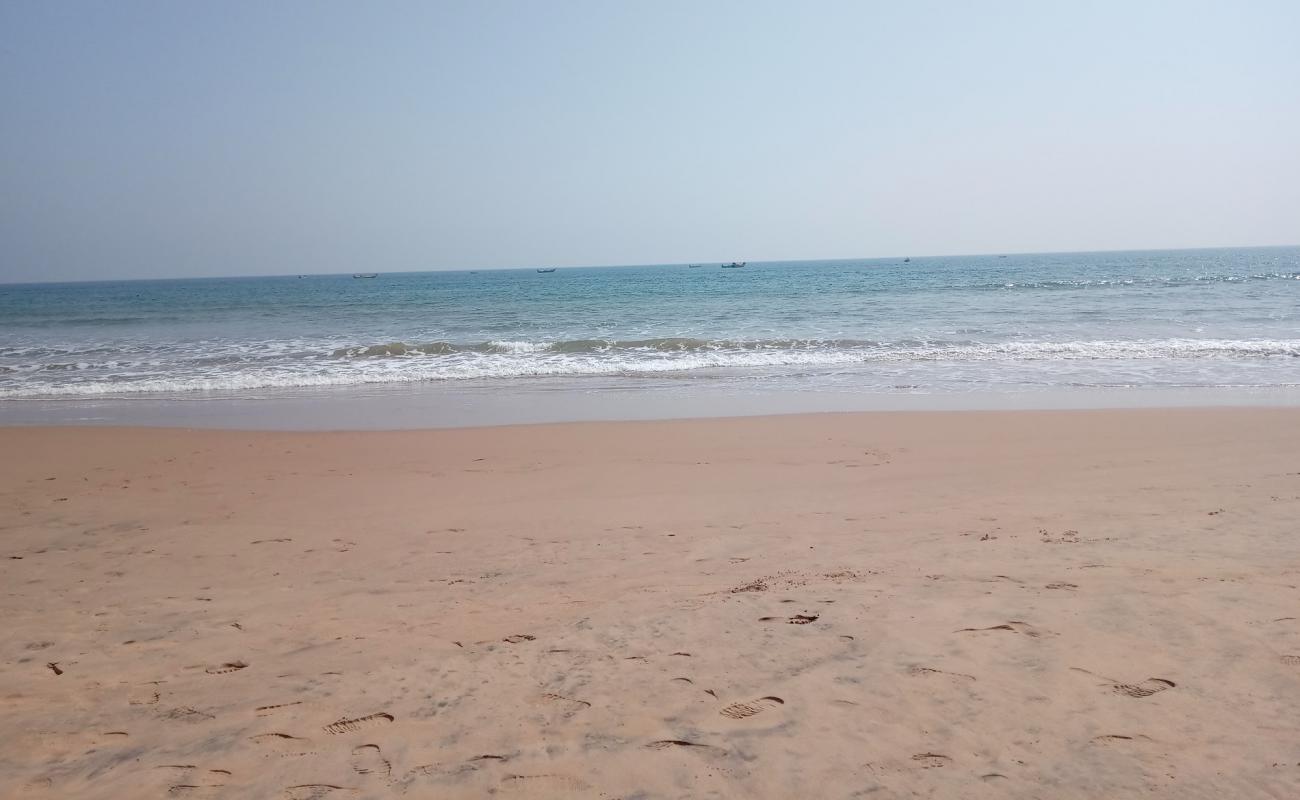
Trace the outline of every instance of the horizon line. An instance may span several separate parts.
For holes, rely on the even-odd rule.
[[[1300,247],[1298,243],[1260,245],[1218,245],[1214,246],[1121,248],[1090,250],[1002,251],[978,253],[950,253],[919,255],[859,256],[790,259],[752,260],[743,262],[749,264],[797,264],[813,262],[862,261],[875,262],[908,259],[964,258],[1069,255],[1159,252],[1188,252],[1214,250],[1284,249]],[[0,287],[172,281],[231,280],[264,278],[331,277],[370,273],[344,271],[319,273],[301,272],[250,274],[51,280],[43,281],[12,281],[0,279]],[[526,266],[463,268],[443,268],[379,271],[380,275],[408,275],[417,274],[525,271],[543,268],[552,269],[534,264]],[[693,264],[714,264],[731,263],[724,261],[698,261],[610,264],[580,264],[556,265],[554,269],[625,269],[643,267],[672,267]]]

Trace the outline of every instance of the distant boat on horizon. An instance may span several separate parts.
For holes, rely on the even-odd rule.
[[[910,257],[906,257],[905,259],[904,257],[903,263],[909,263],[910,261]]]
[[[688,268],[700,268],[704,265],[700,264],[688,264]]]
[[[556,268],[538,268],[535,272],[544,274],[548,273],[552,273],[556,272]]]
[[[376,273],[356,273],[351,276],[355,279],[370,279],[377,278],[378,274]]]
[[[734,269],[741,268],[745,267],[747,262],[732,262],[728,264],[722,264],[720,268],[727,269]]]

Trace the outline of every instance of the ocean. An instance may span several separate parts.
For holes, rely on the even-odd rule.
[[[1300,384],[1300,247],[766,262],[723,270],[718,263],[613,267],[388,273],[362,279],[341,275],[0,285],[0,421],[128,421],[141,401],[204,400],[246,404],[400,395],[429,424],[439,424],[439,407],[514,396],[527,408],[541,394],[585,397],[597,393],[712,397],[721,408],[745,408],[745,397],[836,397],[846,409],[872,400],[907,408],[907,398],[1018,397],[1193,389],[1210,404],[1253,393],[1293,399]]]

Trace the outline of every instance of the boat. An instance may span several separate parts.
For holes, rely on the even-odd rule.
[[[556,270],[556,268],[538,268],[535,272],[544,274],[548,273],[554,273]]]
[[[688,268],[700,268],[704,265],[700,264],[688,264]]]
[[[732,262],[729,264],[722,264],[720,268],[727,269],[732,269],[741,268],[745,267],[747,262]]]
[[[378,274],[376,273],[358,273],[351,276],[355,279],[370,279],[377,278]]]
[[[909,263],[910,261],[910,257],[903,259],[903,263]]]

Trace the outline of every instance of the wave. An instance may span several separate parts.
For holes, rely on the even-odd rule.
[[[1158,362],[1209,359],[1261,362],[1300,358],[1300,339],[1266,340],[1177,339],[1003,342],[999,343],[790,339],[738,341],[670,337],[638,340],[496,341],[473,344],[447,343],[362,345],[334,350],[333,355],[262,362],[251,368],[242,364],[215,366],[158,365],[115,374],[82,374],[83,370],[56,370],[62,380],[34,380],[29,372],[16,379],[7,374],[0,384],[0,398],[59,397],[134,394],[166,394],[538,377],[629,376],[723,370],[860,367],[878,365],[1064,362]]]
[[[1214,355],[1265,356],[1300,356],[1300,340],[1214,340],[1192,339],[980,343],[965,341],[925,340],[880,341],[851,339],[796,339],[716,340],[682,337],[625,340],[586,339],[551,341],[497,341],[461,344],[442,341],[421,344],[395,343],[334,349],[332,357],[347,359],[434,356],[462,354],[589,354],[684,353],[697,352],[742,353],[761,351],[820,352],[844,351],[888,359],[925,359],[950,356],[964,360],[977,360],[990,357],[1041,358],[1170,358]]]
[[[939,288],[956,291],[1021,289],[1028,290],[1069,290],[1102,288],[1167,287],[1189,286],[1211,283],[1245,283],[1255,281],[1282,280],[1300,280],[1300,272],[1292,271],[1248,274],[1210,274],[1200,275],[1091,278],[1043,280],[996,281],[974,284],[950,284]],[[925,292],[936,287],[917,287]]]
[[[813,347],[828,347],[849,348],[877,346],[881,343],[865,340],[833,339],[713,340],[687,337],[667,337],[630,340],[585,339],[552,341],[493,341],[477,343],[457,343],[442,341],[423,343],[397,342],[339,348],[331,353],[332,357],[349,359],[368,358],[436,356],[463,353],[509,354],[548,353],[578,354],[623,351],[683,352],[709,350],[739,350],[799,349]]]

